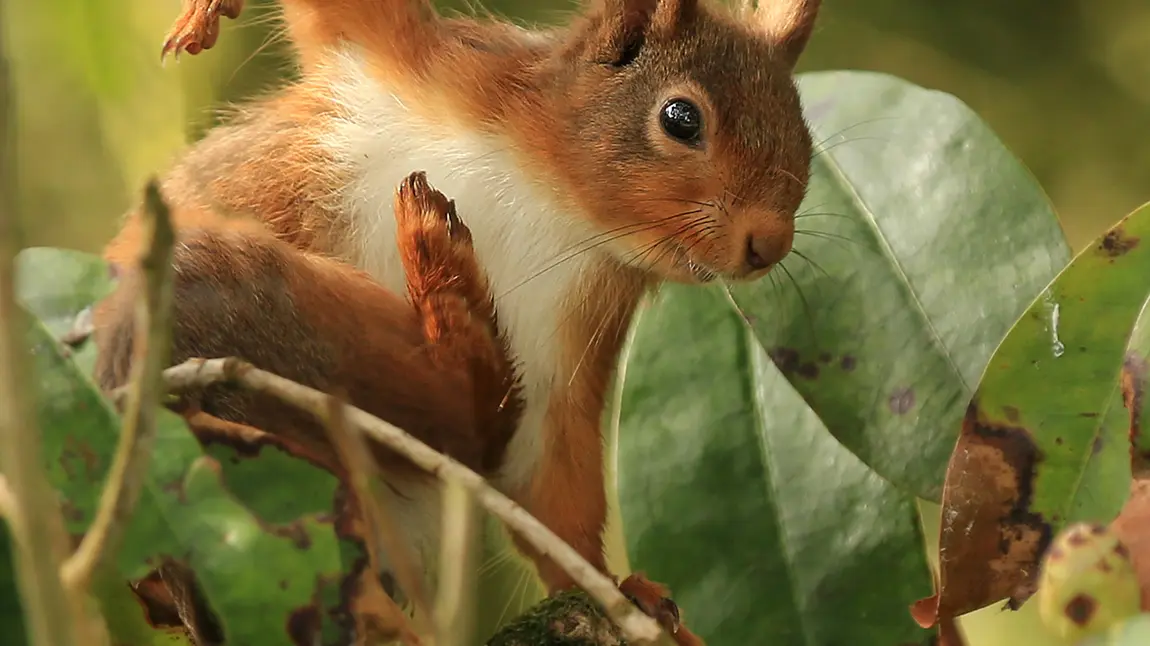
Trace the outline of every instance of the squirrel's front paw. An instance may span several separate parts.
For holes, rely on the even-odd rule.
[[[471,242],[471,233],[458,216],[454,201],[447,198],[444,194],[430,186],[424,172],[413,172],[402,181],[397,191],[395,215],[401,239],[415,239],[419,244],[429,246],[428,252],[434,253],[430,247],[459,244],[469,247]]]
[[[183,8],[181,14],[175,21],[166,38],[162,50],[161,59],[174,51],[178,58],[179,52],[186,51],[193,56],[214,46],[219,36],[221,15],[233,19],[237,18],[242,10],[244,0],[183,0]]]
[[[406,177],[399,186],[395,200],[395,215],[397,222],[397,238],[412,295],[418,299],[433,292],[460,291],[465,298],[469,295],[464,285],[469,281],[479,282],[477,265],[471,243],[471,232],[458,216],[454,202],[428,184],[425,172],[415,172]]]
[[[655,619],[672,637],[679,646],[703,646],[704,642],[696,636],[682,623],[679,609],[676,603],[668,596],[669,592],[665,586],[649,580],[641,573],[634,573],[618,585],[620,591],[646,614]]]

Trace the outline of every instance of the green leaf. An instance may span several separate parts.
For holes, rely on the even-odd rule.
[[[666,284],[636,323],[622,373],[618,426],[619,497],[632,566],[669,586],[690,627],[713,646],[771,643],[808,645],[926,643],[930,635],[913,624],[906,610],[907,602],[931,587],[913,498],[877,475],[838,443],[788,384],[721,289]]]
[[[226,473],[218,460],[208,457],[178,415],[162,410],[145,489],[128,526],[118,558],[120,572],[127,578],[141,578],[164,557],[183,560],[193,568],[214,609],[220,614],[230,638],[244,644],[283,633],[299,614],[313,615],[316,624],[334,631],[331,613],[340,613],[339,587],[344,569],[340,542],[329,521],[316,514],[270,521],[258,517],[223,486]],[[62,495],[68,530],[79,535],[91,523],[118,434],[118,417],[88,379],[60,351],[60,346],[38,325],[31,331],[36,373],[39,381],[38,404],[49,480]],[[276,487],[263,483],[267,494],[289,499],[297,495],[291,487]],[[296,473],[284,472],[280,477],[287,483],[295,476],[316,471],[301,464]]]
[[[250,446],[238,448],[219,438],[201,438],[202,448],[179,418],[163,410],[148,483],[120,552],[120,572],[126,577],[138,577],[151,570],[159,556],[176,556],[192,565],[215,610],[221,613],[234,639],[246,642],[282,632],[291,619],[306,624],[318,606],[319,620],[329,644],[347,609],[339,585],[363,563],[360,543],[337,538],[330,524],[319,519],[331,517],[338,484],[337,478],[268,444],[253,453]],[[118,435],[119,420],[89,378],[96,351],[91,341],[69,350],[51,339],[73,331],[95,301],[111,292],[112,284],[107,266],[98,256],[47,248],[24,250],[18,260],[18,298],[44,325],[32,331],[40,388],[40,421],[46,430],[45,445],[51,482],[62,493],[70,532],[79,535],[89,526]],[[501,528],[486,516],[479,598],[481,634],[489,634],[543,596],[532,570],[511,552]],[[144,628],[138,606],[124,586],[100,595],[114,633],[133,643]],[[150,639],[162,641],[171,637],[167,630],[153,629]]]
[[[114,283],[109,267],[98,256],[66,249],[37,247],[22,250],[16,257],[16,294],[22,306],[39,319],[51,334],[58,339],[71,338],[78,341],[86,338],[91,326],[91,305],[111,293]],[[95,344],[85,343],[70,351],[73,360],[85,374],[92,374],[96,358]]]
[[[1141,243],[1150,233],[1150,203],[1125,218],[1075,259],[1026,310],[992,357],[968,411],[947,474],[942,511],[940,592],[936,600],[940,617],[961,614],[1009,596],[1020,601],[1030,595],[1039,558],[1055,532],[1071,521],[1110,522],[1119,512],[1128,495],[1131,478],[1129,445],[1130,415],[1124,410],[1119,378],[1131,333],[1150,292],[1144,276],[1150,275],[1150,245]]]
[[[96,255],[63,249],[38,247],[23,249],[16,258],[16,292],[22,305],[33,314],[56,336],[62,336],[72,329],[77,315],[94,303],[111,293],[113,284],[108,266]]]
[[[226,446],[209,445],[208,457],[179,416],[162,409],[145,489],[125,534],[118,558],[119,570],[126,579],[145,575],[163,558],[181,559],[190,565],[233,641],[253,643],[301,625],[322,629],[326,643],[347,627],[340,586],[362,560],[360,545],[340,539],[331,523],[336,478],[299,460],[265,460],[277,470],[272,478],[264,468],[253,478],[245,460]],[[38,386],[37,403],[49,479],[62,496],[68,530],[78,536],[90,525],[119,433],[119,416],[46,326],[36,323],[29,334]],[[107,271],[97,257],[54,250],[41,250],[21,256],[20,299],[63,331],[74,314],[108,292]],[[293,482],[293,487],[268,486],[276,482]]]
[[[885,478],[922,497],[938,501],[945,467],[965,407],[989,356],[1015,320],[1069,258],[1069,251],[1052,209],[1038,184],[978,117],[956,98],[885,75],[861,72],[820,72],[801,75],[798,83],[819,150],[813,159],[811,188],[798,218],[794,253],[766,280],[730,285],[731,294],[786,377],[841,442]]]

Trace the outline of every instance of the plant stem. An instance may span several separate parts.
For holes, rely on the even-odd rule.
[[[360,433],[351,431],[347,426],[344,404],[335,397],[330,397],[325,428],[347,472],[347,479],[363,517],[365,528],[365,540],[371,571],[378,574],[381,570],[380,553],[387,553],[400,586],[413,603],[416,611],[415,634],[427,635],[426,623],[431,614],[421,575],[416,566],[416,559],[388,513],[383,494],[378,485],[378,472]]]
[[[435,610],[436,646],[465,646],[474,642],[473,627],[476,576],[477,572],[474,561],[478,536],[477,531],[478,525],[471,493],[456,481],[443,482],[443,517],[441,531],[441,552],[439,562],[440,573]]]
[[[636,645],[657,643],[665,635],[659,625],[623,596],[613,582],[592,566],[571,547],[516,503],[489,485],[482,477],[455,460],[436,451],[402,430],[356,407],[343,406],[347,427],[364,433],[447,483],[456,483],[470,492],[481,505],[542,554],[549,557],[573,578],[619,627],[628,643]],[[220,359],[193,359],[165,371],[164,380],[171,391],[198,390],[210,385],[225,382],[277,398],[323,420],[330,414],[331,396],[257,368],[246,362],[233,358]]]
[[[169,210],[160,194],[157,182],[153,179],[146,187],[144,227],[150,241],[138,261],[145,289],[136,305],[136,331],[129,394],[116,453],[102,493],[97,515],[76,551],[64,564],[62,574],[66,587],[73,592],[86,590],[95,571],[104,566],[117,550],[119,540],[134,508],[147,475],[147,467],[154,439],[157,413],[163,391],[162,374],[170,356],[172,327],[173,275],[172,253],[175,237]]]
[[[63,520],[56,497],[43,470],[40,438],[27,388],[26,316],[15,303],[15,257],[19,250],[21,237],[15,209],[15,187],[11,137],[12,95],[3,40],[4,23],[0,4],[0,466],[11,492],[9,525],[13,535],[15,568],[32,646],[71,646],[76,643],[74,619],[67,609],[72,607],[59,578],[59,563],[65,555],[58,550],[67,547]]]

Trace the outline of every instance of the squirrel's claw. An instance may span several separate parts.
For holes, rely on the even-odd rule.
[[[161,53],[161,62],[173,51],[178,60],[179,53],[186,51],[193,56],[213,47],[218,39],[220,31],[220,15],[235,20],[242,11],[244,0],[183,0],[183,9],[180,16],[175,20],[165,39]]]
[[[702,646],[703,642],[682,623],[679,607],[668,595],[669,591],[663,586],[648,579],[641,573],[634,573],[618,585],[620,591],[642,611],[653,618],[666,630],[671,634],[675,642],[681,646]]]

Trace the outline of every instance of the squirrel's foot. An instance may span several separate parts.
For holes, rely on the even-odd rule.
[[[425,173],[417,172],[408,176],[399,186],[395,199],[398,247],[406,275],[409,299],[420,318],[430,358],[444,369],[465,369],[469,374],[480,437],[473,444],[489,447],[503,447],[516,427],[522,407],[517,375],[506,340],[499,327],[492,293],[472,247],[472,234],[456,212],[455,203],[429,185]],[[481,459],[484,468],[496,468],[502,458],[501,450],[485,451]]]
[[[669,592],[665,586],[649,580],[641,573],[634,573],[618,585],[620,591],[642,611],[656,620],[671,636],[679,646],[703,646],[704,642],[696,636],[682,623],[679,609],[676,603],[668,596]]]
[[[422,276],[437,273],[448,267],[462,265],[459,269],[470,269],[475,263],[471,246],[471,232],[458,216],[454,201],[429,185],[425,172],[414,172],[405,178],[398,188],[395,203],[395,213],[398,229],[398,237],[406,268]]]
[[[181,14],[174,22],[165,39],[161,54],[161,60],[174,51],[178,58],[180,52],[187,51],[190,55],[195,55],[214,46],[219,36],[221,15],[233,19],[239,17],[245,0],[183,0],[183,8]]]
[[[472,246],[471,232],[457,214],[454,202],[428,184],[425,172],[414,172],[399,185],[395,201],[395,215],[397,222],[397,237],[403,264],[407,275],[409,296],[425,317],[433,319],[447,316],[447,311],[462,305],[477,318],[490,324],[487,333],[494,334],[494,309],[486,278],[480,268]],[[439,335],[428,329],[430,341]]]

